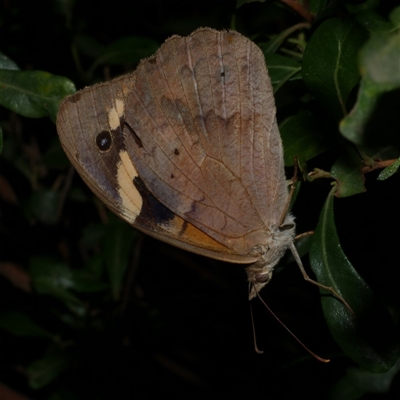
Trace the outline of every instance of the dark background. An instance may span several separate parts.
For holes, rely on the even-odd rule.
[[[122,300],[115,302],[102,292],[81,295],[91,312],[80,328],[62,323],[53,310],[64,310],[58,299],[19,290],[8,279],[0,277],[0,306],[2,310],[21,310],[47,329],[59,334],[73,359],[70,367],[51,383],[36,391],[29,387],[25,367],[45,354],[49,344],[43,339],[17,337],[5,331],[0,333],[0,380],[34,399],[148,399],[171,396],[176,399],[253,398],[286,399],[304,396],[314,399],[331,398],[354,363],[345,357],[332,338],[322,315],[318,289],[304,281],[296,266],[286,257],[262,295],[266,302],[290,329],[313,351],[332,360],[329,364],[322,364],[311,358],[270,315],[257,300],[253,303],[258,344],[264,355],[254,353],[246,280],[243,267],[219,262],[184,252],[137,233],[132,247],[138,259],[133,275],[127,274],[125,291]],[[46,1],[2,1],[0,5],[0,51],[16,62],[21,69],[43,70],[70,78],[79,88],[134,69],[134,65],[101,65],[88,77],[79,73],[71,53],[71,43],[78,34],[85,34],[106,46],[120,37],[134,35],[153,39],[160,44],[172,34],[186,35],[198,27],[229,28],[234,18],[237,30],[250,37],[265,38],[303,20],[294,11],[276,2],[252,3],[236,9],[236,1],[77,1],[71,9],[68,2]],[[398,174],[385,182],[377,182],[375,172],[367,175],[366,193],[335,201],[335,213],[338,232],[344,250],[351,262],[391,312],[397,323],[399,314],[399,233],[400,219]],[[81,240],[85,227],[100,220],[90,192],[75,173],[72,186],[82,191],[88,200],[79,203],[67,200],[60,220],[52,224],[45,224],[29,215],[29,201],[35,187],[10,159],[0,159],[0,173],[11,185],[18,200],[16,205],[0,197],[0,257],[2,262],[13,262],[27,271],[33,256],[68,257],[70,265],[78,269],[85,261],[81,247]],[[0,122],[3,126],[5,150],[8,144],[16,146],[15,160],[26,156],[27,146],[34,144],[42,155],[58,140],[54,124],[48,119],[26,119],[0,107]],[[298,233],[313,230],[331,183],[327,180],[303,185],[293,209],[297,219]],[[276,97],[279,121],[290,114],[296,105],[290,98],[306,91],[302,83],[294,82],[278,92]],[[51,187],[61,170],[49,168],[40,175],[40,187]],[[363,395],[369,399],[397,398],[400,384],[397,376],[389,393]],[[311,161],[308,167],[330,168],[332,161],[329,154]],[[80,51],[82,70],[87,71],[94,61],[89,52]],[[397,2],[383,1],[380,11],[385,17]]]

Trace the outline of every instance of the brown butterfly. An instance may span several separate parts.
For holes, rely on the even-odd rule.
[[[283,150],[277,124],[274,97],[263,54],[254,43],[235,31],[219,31],[202,27],[186,37],[173,36],[164,43],[154,56],[142,61],[135,72],[82,90],[64,100],[57,117],[57,128],[62,145],[73,165],[95,194],[115,213],[134,227],[151,236],[186,250],[220,260],[246,265],[249,284],[249,299],[253,298],[272,277],[273,270],[287,248],[291,249],[306,279],[311,281],[304,270],[293,243],[295,232],[294,218],[288,211],[289,193],[284,171]],[[312,282],[330,291],[341,299],[332,289]]]

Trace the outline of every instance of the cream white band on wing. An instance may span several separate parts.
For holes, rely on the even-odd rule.
[[[111,130],[113,130],[117,129],[120,125],[120,119],[124,114],[125,104],[123,100],[117,98],[115,101],[115,106],[109,110],[108,115],[108,120]]]
[[[118,192],[120,196],[122,205],[121,213],[127,221],[132,224],[134,223],[141,210],[143,203],[143,199],[133,182],[134,178],[138,176],[138,174],[131,161],[126,150],[119,153],[120,160],[117,166],[117,170]]]
[[[133,182],[134,178],[138,176],[138,174],[131,161],[127,152],[125,151],[120,151],[119,156],[120,160],[117,165],[117,171],[118,191],[122,204],[121,213],[126,221],[132,224],[134,223],[141,210],[143,202],[142,197],[136,188]],[[111,108],[108,113],[108,122],[111,130],[116,130],[119,128],[121,119],[123,117],[125,109],[125,104],[123,100],[116,98],[114,107]]]

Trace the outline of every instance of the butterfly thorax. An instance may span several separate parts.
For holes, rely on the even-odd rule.
[[[248,277],[249,287],[249,300],[257,296],[261,289],[271,280],[274,269],[278,262],[294,239],[295,233],[295,228],[294,217],[289,213],[284,222],[281,226],[274,225],[270,226],[270,236],[267,243],[257,244],[251,251],[252,254],[258,257],[257,261],[245,268]]]

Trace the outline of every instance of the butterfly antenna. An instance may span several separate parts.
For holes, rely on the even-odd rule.
[[[254,320],[253,313],[252,304],[250,301],[250,311],[252,326],[253,336],[254,348],[256,353],[259,354],[263,354],[264,352],[260,350],[259,349],[257,345],[256,334]]]
[[[256,292],[257,296],[270,313],[286,330],[306,351],[316,359],[321,362],[326,363],[331,362],[329,361],[331,360],[320,357],[305,346],[295,334],[285,325],[271,309],[261,297],[258,292],[256,289]],[[257,352],[257,348],[256,346],[256,350]],[[254,331],[254,326],[253,329]]]

